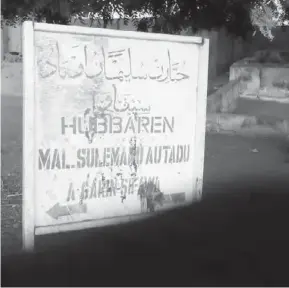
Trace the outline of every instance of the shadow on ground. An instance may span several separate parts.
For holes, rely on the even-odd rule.
[[[2,257],[2,285],[9,286],[114,286],[215,286],[288,286],[289,280],[287,265],[289,254],[288,240],[289,198],[288,193],[277,193],[285,188],[273,185],[267,187],[267,191],[263,192],[262,187],[251,187],[244,183],[238,192],[230,193],[234,186],[218,191],[218,197],[206,196],[204,200],[191,206],[166,213],[144,221],[110,227],[39,237],[37,241],[38,253],[33,255],[24,255],[12,258]]]

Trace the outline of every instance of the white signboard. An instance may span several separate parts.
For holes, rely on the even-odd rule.
[[[189,37],[66,26],[24,22],[24,150],[23,181],[24,185],[23,232],[25,250],[33,247],[34,235],[81,229],[101,225],[113,224],[152,214],[156,211],[188,203],[201,196],[204,156],[208,55],[208,41],[199,37]]]

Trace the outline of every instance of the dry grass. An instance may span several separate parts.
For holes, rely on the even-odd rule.
[[[3,186],[1,190],[1,240],[1,245],[2,255],[18,252],[21,250],[22,243],[21,239],[22,233],[22,206],[21,181],[22,181],[20,173],[11,173],[10,175],[0,177],[2,178]]]

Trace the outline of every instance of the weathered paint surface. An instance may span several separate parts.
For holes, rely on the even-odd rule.
[[[194,186],[194,141],[196,121],[196,106],[199,59],[199,45],[155,41],[46,32],[35,31],[36,55],[35,59],[36,149],[37,161],[36,174],[35,217],[36,227],[152,212],[161,208],[186,202],[191,196]]]

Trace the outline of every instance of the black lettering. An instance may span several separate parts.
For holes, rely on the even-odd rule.
[[[167,118],[168,117],[164,117],[163,122],[163,133],[166,133],[167,129],[165,128],[168,127],[168,129],[169,129],[172,134],[174,130],[174,117],[171,118],[171,122],[170,124]]]
[[[115,188],[114,186],[115,190],[115,194],[121,193],[123,182],[123,178],[122,180],[121,176],[116,176],[115,181]]]
[[[89,197],[90,199],[95,198],[97,198],[97,192],[96,194],[97,190],[97,178],[94,178],[91,189],[90,197]]]
[[[68,191],[67,201],[68,203],[71,199],[72,201],[75,200],[75,193],[74,188],[72,183],[70,183]]]
[[[173,145],[171,148],[170,158],[169,159],[169,163],[172,163],[170,164],[175,163],[175,148]]]
[[[100,165],[99,162],[99,150],[96,148],[94,149],[95,153],[95,167],[98,167]]]
[[[110,148],[105,148],[104,151],[104,166],[111,166],[111,157]]]
[[[84,168],[86,163],[85,164],[85,159],[86,149],[78,149],[77,152],[77,168]]]
[[[156,178],[158,177],[153,176],[149,176],[148,178],[147,176],[146,183],[151,183],[155,184],[156,182]]]
[[[165,151],[165,158],[164,163],[168,163],[168,149],[170,149],[170,146],[163,146],[163,150]]]
[[[88,129],[89,131],[97,133],[97,118],[93,117],[90,116],[88,119],[89,123],[88,121]]]
[[[184,150],[182,145],[178,145],[177,148],[176,159],[176,163],[178,163],[182,162],[183,158],[183,153],[184,155],[183,150]]]
[[[106,149],[108,148],[104,148],[104,150],[102,154],[102,161],[99,161],[99,167],[102,167],[106,165],[105,161],[106,155]]]
[[[137,165],[141,165],[143,162],[144,150],[142,146],[141,147],[137,147],[136,150],[136,163]]]
[[[70,169],[70,165],[66,164],[66,153],[64,149],[62,152],[62,153],[61,157],[62,155],[62,160],[61,164],[63,169]]]
[[[118,147],[116,148],[112,148],[111,155],[111,166],[117,166],[121,165],[119,163],[119,152],[120,148]]]
[[[154,147],[154,162],[155,164],[159,164],[161,160],[162,153],[162,149],[159,145],[159,147]]]
[[[78,118],[78,131],[80,134],[84,134],[85,132],[83,120],[83,118],[79,117]]]
[[[110,182],[111,195],[114,196],[116,196],[116,179],[111,179]]]
[[[153,164],[153,163],[152,148],[150,147],[149,146],[146,160],[146,164]]]
[[[190,145],[185,145],[184,148],[184,162],[188,162],[190,157]]]
[[[53,155],[53,157],[51,167],[52,170],[56,168],[59,169],[61,169],[60,158],[60,157],[58,149],[55,149]]]
[[[121,133],[122,129],[122,118],[120,117],[113,117],[112,122],[111,120],[111,124],[112,128],[111,129],[112,133]],[[113,130],[113,125],[117,126],[118,128],[118,130]]]
[[[89,175],[88,173],[87,178],[85,182],[83,182],[81,192],[81,200],[86,200],[88,198],[89,186]]]
[[[77,121],[76,117],[73,117],[72,122],[73,123],[69,125],[65,123],[65,117],[61,117],[61,134],[64,135],[65,135],[66,128],[72,128],[73,130],[73,134],[76,134],[77,130]]]
[[[133,119],[131,116],[128,120],[127,124],[125,128],[124,133],[127,133],[130,128],[134,134],[135,132],[135,128],[134,124]]]
[[[47,149],[44,154],[42,149],[39,149],[39,159],[38,163],[39,167],[39,170],[42,170],[44,166],[44,169],[49,170],[50,168],[50,149]]]
[[[112,190],[113,180],[111,179],[109,180],[107,180],[107,190],[106,197],[112,197],[113,195],[113,190],[112,192],[113,188]]]
[[[89,169],[90,168],[94,167],[95,161],[95,155],[94,150],[92,147],[91,149],[87,149],[86,158],[86,165]]]
[[[120,163],[120,165],[127,165],[128,163],[127,158],[127,154],[125,150],[123,149],[121,156]]]
[[[129,183],[128,188],[128,193],[126,194],[133,194],[134,192],[134,179],[130,178],[128,182],[129,182],[128,185]]]
[[[97,121],[97,131],[95,132],[100,133],[107,133],[107,118],[99,118],[95,121]],[[103,130],[99,131],[101,130],[98,129],[100,125],[101,126],[103,127]]]
[[[148,134],[149,132],[149,131],[147,127],[148,126],[150,121],[149,122],[149,117],[140,117],[139,119],[139,123],[142,123],[138,125],[141,125]],[[139,127],[139,131],[141,132],[141,130]]]
[[[103,185],[102,181],[98,181],[98,193],[97,194],[99,199],[103,193],[103,190],[102,185]]]
[[[152,133],[160,133],[162,132],[160,128],[159,129],[160,130],[157,130],[159,126],[160,127],[162,126],[162,125],[161,121],[162,117],[152,117],[151,132]]]
[[[126,195],[128,191],[128,182],[127,184],[128,180],[127,179],[123,179],[122,184],[121,194],[124,195]]]

